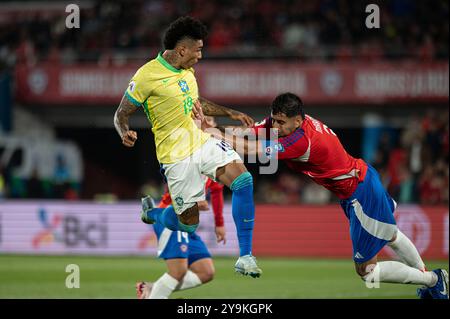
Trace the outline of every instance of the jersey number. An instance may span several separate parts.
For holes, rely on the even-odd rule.
[[[318,121],[311,117],[310,116],[311,121],[312,121],[316,131],[323,133],[324,130],[327,134],[330,134],[336,136],[337,136],[333,131],[333,130],[329,128],[329,127],[322,123],[322,124]]]
[[[220,141],[220,143],[216,143],[216,145],[217,145],[225,152],[233,150],[233,149],[228,143],[224,141]]]
[[[183,100],[183,106],[185,115],[188,115],[191,111],[193,107],[193,102],[192,97],[188,96],[187,98]]]
[[[177,241],[181,243],[182,242],[184,241],[182,239],[184,238],[186,243],[189,243],[188,234],[187,232],[177,231]]]
[[[335,136],[337,135],[333,132],[333,130],[328,127],[324,124],[322,124],[325,132],[329,134],[331,134]]]

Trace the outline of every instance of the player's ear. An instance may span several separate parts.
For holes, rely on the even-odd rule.
[[[186,47],[183,45],[178,45],[176,48],[176,50],[179,56],[183,57],[185,55],[186,51]]]
[[[302,115],[297,115],[295,119],[295,123],[297,127],[300,127],[302,124],[303,120],[301,116]]]

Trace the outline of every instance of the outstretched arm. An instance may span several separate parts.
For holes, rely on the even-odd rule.
[[[128,147],[133,147],[135,142],[137,139],[137,134],[135,131],[129,130],[129,118],[138,108],[128,100],[124,95],[115,113],[114,118],[114,125],[118,133],[121,138],[124,145]]]
[[[244,137],[255,136],[255,132],[253,128],[249,128],[245,126],[231,126],[233,125],[225,126],[220,126],[220,125],[216,127],[216,128],[223,133],[228,132],[228,133],[232,133],[232,135],[239,137]]]
[[[211,116],[225,116],[230,118],[234,120],[241,121],[245,126],[250,127],[254,125],[254,121],[251,117],[244,113],[222,106],[203,98],[199,97],[199,101],[201,104],[204,115]]]
[[[245,155],[262,155],[263,148],[262,147],[261,141],[257,140],[244,138],[244,136],[240,134],[236,134],[230,126],[224,131],[217,129],[207,130],[211,135],[218,139],[226,141],[229,144],[239,153]]]

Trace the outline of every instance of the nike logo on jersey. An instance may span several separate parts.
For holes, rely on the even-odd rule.
[[[250,220],[247,219],[242,220],[245,222],[251,222],[255,220],[253,219],[248,219]]]
[[[165,84],[170,80],[168,79],[164,79],[162,80],[163,84]]]

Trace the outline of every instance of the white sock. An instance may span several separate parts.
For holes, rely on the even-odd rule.
[[[423,261],[420,255],[415,246],[407,236],[403,234],[399,229],[397,232],[396,240],[388,244],[401,259],[403,261],[408,265],[425,272],[425,266]]]
[[[196,287],[202,284],[201,280],[199,278],[195,273],[190,270],[188,270],[183,278],[178,285],[175,290],[183,290]]]
[[[378,282],[392,283],[415,284],[424,285],[430,287],[435,285],[437,281],[437,277],[436,274],[430,271],[421,271],[417,269],[396,261],[385,261],[379,262],[377,264],[370,273],[363,277],[364,280],[371,283]]]
[[[166,273],[165,273],[154,283],[152,288],[151,293],[148,299],[167,299],[174,290],[179,283],[180,282],[168,274]]]

